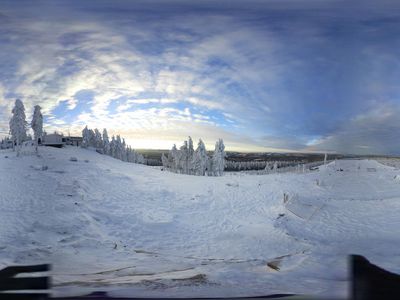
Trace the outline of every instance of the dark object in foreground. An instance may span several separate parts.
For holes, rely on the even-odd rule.
[[[400,299],[400,275],[389,272],[369,262],[365,257],[358,255],[350,255],[351,276],[351,299],[356,300],[389,299]],[[26,266],[8,267],[0,271],[0,299],[12,299],[45,300],[49,298],[47,293],[29,293],[23,292],[23,290],[46,290],[50,288],[48,277],[13,277],[21,273],[44,272],[50,269],[50,265],[37,265],[33,266]],[[100,300],[115,299],[129,299],[131,300],[148,299],[167,299],[172,300],[175,298],[110,298],[106,292],[96,292],[86,296],[55,298],[61,300],[75,300],[96,299]],[[307,296],[298,296],[290,294],[278,294],[258,297],[218,298],[196,298],[199,299],[281,299],[307,299]],[[20,293],[5,293],[1,291],[21,291]],[[197,299],[195,298],[185,298],[188,299]],[[311,297],[315,300],[317,298]]]
[[[358,255],[351,255],[352,292],[352,299],[355,300],[389,299],[400,299],[400,275],[389,272],[369,262],[365,257]]]
[[[21,273],[27,273],[44,272],[49,271],[51,265],[45,264],[41,265],[21,266],[13,266],[7,267],[0,271],[0,299],[22,299],[37,300],[48,299],[48,293],[43,293],[23,292],[26,290],[48,290],[50,287],[49,281],[49,277],[14,277]],[[2,292],[3,291],[15,291],[11,293]]]
[[[129,298],[109,297],[106,292],[95,292],[85,296],[80,297],[76,297],[56,298],[58,300],[88,300],[92,299],[101,300],[110,300],[108,299],[117,300],[181,300],[185,299],[194,300],[221,300],[230,299],[235,300],[258,299],[263,299],[272,300],[276,299],[283,300],[304,300],[308,298],[293,298],[294,294],[278,294],[265,296],[253,297],[239,297],[217,298]],[[315,300],[315,298],[312,299]]]

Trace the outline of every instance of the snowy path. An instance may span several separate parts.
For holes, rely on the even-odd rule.
[[[400,223],[400,182],[393,179],[400,171],[371,160],[350,160],[338,161],[311,173],[303,174],[249,175],[234,173],[221,177],[198,177],[163,172],[156,168],[126,163],[86,150],[71,147],[64,149],[41,149],[42,158],[27,155],[18,160],[12,152],[0,151],[0,205],[0,265],[13,263],[52,262],[57,294],[80,294],[82,289],[95,290],[105,286],[116,295],[129,295],[210,296],[255,295],[279,293],[331,294],[334,289],[341,288],[340,296],[345,296],[347,287],[346,255],[353,253],[362,254],[393,271],[400,272],[400,256],[396,246],[400,239],[396,233]],[[283,193],[290,194],[292,211],[300,215],[314,209],[305,220],[284,208]],[[71,156],[78,157],[78,162],[68,161]],[[36,170],[43,165],[49,166],[47,170]],[[267,266],[279,266],[279,271]]]

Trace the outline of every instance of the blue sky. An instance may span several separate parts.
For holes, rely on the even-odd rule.
[[[173,143],[179,143],[190,134],[194,139],[203,138],[210,149],[217,138],[223,137],[228,150],[269,151],[331,151],[345,153],[400,154],[400,33],[400,5],[393,1],[285,1],[34,1],[2,1],[0,6],[0,134],[7,131],[11,108],[16,97],[23,99],[29,119],[34,105],[42,105],[45,116],[46,129],[77,133],[86,125],[100,128],[107,127],[112,134],[122,134],[134,148],[170,148]]]

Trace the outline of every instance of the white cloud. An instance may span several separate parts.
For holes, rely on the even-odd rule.
[[[309,58],[321,61],[331,56],[319,57],[319,53],[306,50],[324,42],[319,27],[300,27],[292,32],[293,25],[276,31],[255,25],[257,21],[210,13],[204,18],[193,18],[193,15],[177,14],[153,22],[135,21],[130,15],[120,14],[124,19],[106,18],[101,14],[94,14],[85,19],[87,12],[75,10],[67,11],[54,23],[55,15],[45,12],[46,18],[33,17],[29,8],[6,12],[15,20],[3,24],[2,30],[9,38],[9,43],[0,49],[0,56],[15,61],[0,76],[0,130],[6,128],[12,104],[17,96],[25,102],[29,119],[34,104],[41,104],[49,122],[48,127],[67,128],[79,132],[84,124],[94,127],[106,127],[119,132],[124,132],[137,141],[139,137],[149,136],[167,141],[180,139],[192,131],[202,137],[222,135],[233,145],[263,148],[267,147],[300,149],[308,144],[313,147],[335,149],[380,149],[387,141],[379,138],[378,131],[387,136],[389,131],[398,128],[395,118],[389,111],[380,109],[379,116],[370,112],[361,114],[334,132],[315,134],[322,137],[310,144],[310,138],[315,136],[312,132],[302,138],[290,133],[281,138],[269,133],[283,128],[294,131],[301,126],[290,121],[290,116],[296,118],[298,111],[286,113],[303,100],[290,89],[301,81],[299,69],[307,75],[309,61],[302,58]],[[372,82],[364,82],[367,91],[378,94],[387,91],[388,84],[379,80],[382,74],[380,67],[389,63],[395,66],[398,62],[397,55],[378,56],[381,47],[376,47],[372,52],[365,55],[376,57]],[[80,106],[80,91],[91,91],[90,109],[85,108],[70,124],[64,124],[64,120],[59,121],[51,112],[64,100],[70,112]],[[358,133],[368,131],[368,118],[373,120],[375,141],[365,139]],[[297,34],[297,40],[305,43],[299,47],[288,47],[288,40],[283,37]],[[393,81],[389,88],[392,95],[398,90]],[[109,111],[110,104],[116,104],[115,113]],[[344,143],[343,139],[353,139],[355,144]],[[212,118],[214,110],[218,111],[218,118]],[[4,99],[11,92],[13,99]],[[354,131],[348,130],[347,126],[355,127]],[[292,54],[299,50],[300,57]],[[299,123],[309,121],[299,118]]]
[[[399,136],[400,128],[400,106],[392,104],[382,104],[371,108],[368,112],[361,113],[350,120],[342,123],[340,127],[329,135],[321,138],[313,142],[313,145],[306,148],[310,150],[329,151],[334,151],[342,153],[361,154],[398,154],[400,147],[400,140]]]

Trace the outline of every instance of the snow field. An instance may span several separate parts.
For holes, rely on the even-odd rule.
[[[251,296],[276,293],[292,293],[346,296],[348,282],[347,255],[353,253],[365,255],[371,260],[395,272],[400,272],[397,229],[400,224],[400,182],[394,178],[400,173],[393,167],[383,165],[373,160],[345,160],[333,162],[314,172],[303,174],[288,173],[264,175],[251,175],[240,173],[227,173],[221,177],[190,176],[162,171],[159,168],[127,163],[91,151],[74,147],[60,149],[40,147],[40,157],[29,155],[18,158],[9,150],[0,150],[0,204],[0,265],[46,262],[52,263],[56,295],[74,295],[93,290],[109,290],[113,295],[138,296]],[[289,195],[289,203],[284,203],[284,193]],[[76,157],[78,161],[69,161],[70,157]]]

